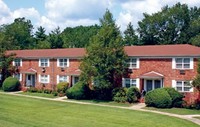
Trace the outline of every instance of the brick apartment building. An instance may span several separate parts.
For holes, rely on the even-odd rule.
[[[143,46],[128,46],[124,47],[125,52],[126,52],[130,59],[128,63],[129,65],[129,74],[122,79],[122,86],[126,87],[135,86],[141,90],[143,89],[147,91],[162,87],[173,87],[180,92],[189,93],[193,92],[193,88],[187,83],[190,82],[194,79],[197,74],[197,59],[200,58],[200,48],[191,45],[185,44],[181,44],[179,45],[165,45]],[[81,48],[69,48],[67,49],[51,49],[29,50],[17,50],[7,51],[8,54],[12,53],[16,53],[16,58],[13,62],[13,66],[16,66],[17,72],[13,75],[19,79],[23,87],[29,87],[31,86],[39,88],[44,85],[46,88],[53,89],[57,83],[65,81],[69,82],[72,87],[78,80],[80,73],[79,67],[81,60],[85,54],[85,49]]]

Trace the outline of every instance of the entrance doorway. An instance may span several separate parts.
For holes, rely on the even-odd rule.
[[[162,86],[162,80],[160,79],[145,79],[144,86],[144,90],[147,92],[157,88],[161,88]]]
[[[35,75],[33,74],[26,74],[26,86],[29,87],[35,87]]]

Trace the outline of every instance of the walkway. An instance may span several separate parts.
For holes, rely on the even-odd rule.
[[[4,92],[0,92],[0,94],[8,94],[17,96],[21,96],[33,98],[46,100],[55,101],[64,102],[80,104],[93,105],[107,107],[117,108],[133,110],[148,112],[149,112],[165,115],[173,117],[175,117],[187,120],[197,124],[198,125],[200,125],[200,119],[194,118],[195,117],[200,117],[200,115],[180,115],[171,113],[163,112],[152,110],[150,110],[144,109],[145,105],[144,103],[139,103],[134,105],[130,107],[115,106],[103,104],[98,104],[86,102],[76,101],[71,100],[67,100],[67,97],[50,98],[34,96],[19,94],[18,93],[20,92],[10,92],[8,93]]]

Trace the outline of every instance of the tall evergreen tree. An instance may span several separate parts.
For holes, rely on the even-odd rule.
[[[64,44],[63,39],[61,36],[61,34],[60,27],[58,27],[52,31],[51,32],[49,35],[48,42],[49,40],[52,49],[58,48],[62,48],[63,46],[63,42]]]
[[[116,80],[121,78],[124,70],[127,57],[123,49],[122,41],[122,37],[120,33],[119,29],[116,25],[112,15],[110,11],[108,10],[107,9],[104,15],[100,20],[101,27],[100,31],[96,35],[91,38],[89,46],[86,48],[87,54],[83,60],[81,65],[80,68],[82,71],[80,80],[86,82],[90,84],[93,84],[94,89],[98,94],[97,98],[100,99],[110,99],[111,95],[111,91],[112,89],[120,84],[121,86],[121,81]]]
[[[135,29],[134,31],[133,26],[131,23],[131,21],[127,26],[127,28],[124,32],[124,40],[123,41],[125,46],[138,45],[139,44],[138,41],[138,37],[135,33]]]
[[[35,33],[35,37],[37,41],[44,41],[46,39],[47,35],[45,33],[46,31],[44,27],[40,26],[41,27],[38,27],[36,32]]]

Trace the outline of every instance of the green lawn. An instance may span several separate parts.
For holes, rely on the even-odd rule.
[[[19,94],[27,95],[34,96],[44,97],[51,98],[55,98],[58,97],[53,95],[53,94],[39,93],[35,92],[37,93],[29,92],[21,92],[17,94]]]
[[[135,104],[125,103],[119,103],[112,101],[108,101],[94,100],[80,100],[66,99],[67,100],[73,101],[84,102],[96,104],[108,105],[115,106],[129,107],[134,105]]]
[[[164,112],[172,113],[182,115],[187,115],[196,114],[200,114],[200,110],[187,109],[183,108],[176,108],[162,109],[150,107],[144,107],[146,108],[144,109],[153,110]]]
[[[0,127],[103,127],[101,126],[108,127],[146,127],[150,126],[157,127],[197,127],[199,126],[188,121],[172,117],[151,113],[123,109],[104,107],[88,105],[84,105],[68,103],[64,102],[58,102],[45,100],[28,98],[26,97],[22,97],[11,95],[7,95],[0,93]]]

